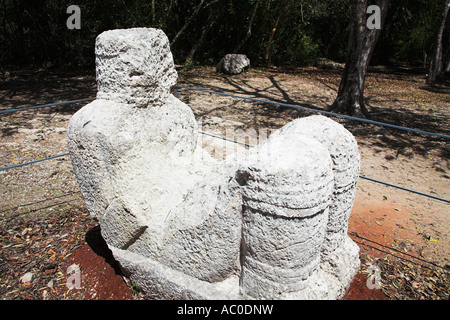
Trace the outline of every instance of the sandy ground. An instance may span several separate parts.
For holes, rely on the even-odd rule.
[[[87,234],[95,227],[84,208],[73,173],[70,157],[61,158],[0,172],[0,245],[0,296],[10,299],[22,298],[89,299],[102,298],[129,299],[133,294],[132,284],[126,284],[114,267],[114,263],[94,249],[98,247],[89,243]],[[355,204],[349,223],[349,234],[361,248],[362,268],[357,282],[364,287],[368,266],[382,264],[382,259],[408,261],[417,266],[445,271],[450,265],[449,231],[450,217],[447,203],[360,179]],[[358,142],[362,160],[361,175],[373,178],[444,198],[450,200],[449,147],[447,140],[335,118],[354,134]],[[178,84],[254,98],[325,110],[334,99],[339,82],[340,71],[305,68],[295,70],[255,69],[234,77],[217,74],[213,68],[198,68],[180,73]],[[450,93],[448,86],[425,87],[423,75],[410,69],[402,68],[392,69],[374,68],[367,78],[366,99],[374,120],[449,135]],[[192,108],[202,131],[224,136],[234,134],[231,138],[253,144],[255,134],[274,131],[295,118],[309,115],[314,113],[257,102],[180,89],[177,96]],[[69,119],[84,103],[24,111],[0,116],[1,141],[0,146],[0,168],[67,152],[66,130]],[[95,77],[90,73],[61,75],[43,70],[13,71],[2,79],[0,89],[0,109],[9,109],[96,96]],[[64,290],[67,266],[82,262],[82,257],[90,259],[91,264],[103,263],[111,276],[88,280],[88,274],[98,272],[84,267],[85,283],[82,292]],[[106,278],[110,279],[119,278],[129,293],[106,295],[116,284],[108,286]],[[223,141],[200,134],[201,142],[208,150],[220,150]],[[28,271],[35,274],[35,280],[25,286],[18,278]],[[353,290],[354,298],[376,298],[374,292]],[[37,255],[46,257],[42,262],[34,260]],[[56,285],[48,286],[53,280],[60,285],[60,290]]]

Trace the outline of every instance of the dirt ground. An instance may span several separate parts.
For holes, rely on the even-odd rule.
[[[0,172],[0,298],[5,299],[143,299],[138,289],[120,274],[120,269],[112,258],[100,236],[98,227],[84,207],[73,173],[69,156]],[[450,245],[448,203],[360,179],[354,207],[349,223],[349,234],[361,249],[361,268],[345,299],[447,299],[450,294]],[[358,141],[362,160],[361,175],[437,196],[450,200],[449,147],[447,140],[333,117],[352,132]],[[323,110],[334,101],[340,78],[340,70],[309,67],[292,70],[273,69],[252,69],[240,75],[231,77],[216,73],[214,68],[204,67],[178,72],[180,85]],[[423,71],[405,67],[390,68],[376,67],[371,69],[367,78],[365,96],[373,120],[450,135],[450,87],[448,82],[435,87],[425,86]],[[46,108],[34,109],[8,114],[0,114],[0,168],[61,154],[67,153],[66,130],[71,116],[87,102]],[[244,139],[253,129],[257,132],[274,131],[293,119],[314,113],[258,102],[180,89],[177,96],[193,109],[202,131],[224,136],[232,131],[235,139],[248,143],[253,142]],[[42,70],[3,70],[0,80],[0,110],[26,107],[55,102],[94,97],[96,92],[95,76],[92,72],[76,73],[60,73]],[[75,264],[81,269],[81,288],[68,289],[67,282],[71,275],[67,270]],[[201,141],[206,149],[217,144],[217,139],[200,134]],[[367,283],[375,278],[374,272],[379,274],[379,289],[369,289]]]

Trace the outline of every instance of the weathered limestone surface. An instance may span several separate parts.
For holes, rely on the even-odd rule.
[[[176,84],[177,77],[169,44],[166,36],[161,30],[141,28],[137,28],[132,32],[126,29],[103,32],[96,43],[96,66],[98,89],[97,98],[111,100],[140,107],[153,106],[160,106],[164,104],[169,96],[170,88]]]
[[[221,72],[226,74],[235,75],[239,74],[246,68],[250,66],[250,61],[248,57],[246,55],[242,54],[226,54],[221,60],[218,64],[217,63],[216,70],[217,72]]]
[[[319,266],[321,249],[328,217],[329,198],[333,190],[333,179],[330,156],[326,148],[317,141],[307,136],[296,135],[286,139],[270,140],[252,152],[237,172],[243,181],[243,256],[241,285],[244,293],[255,298],[277,298],[278,293],[297,292],[305,289],[306,281]]]
[[[321,249],[321,269],[325,270],[331,287],[336,288],[341,295],[345,292],[339,287],[341,283],[350,283],[354,274],[359,268],[359,248],[347,235],[348,220],[351,212],[356,192],[356,184],[359,177],[360,167],[360,157],[356,141],[351,133],[341,125],[323,116],[313,116],[306,118],[298,119],[288,124],[274,134],[271,139],[281,139],[285,136],[306,135],[315,139],[327,148],[332,160],[332,168],[334,179],[334,186],[330,201],[329,211],[324,240]]]
[[[190,108],[169,93],[177,78],[167,37],[158,29],[135,28],[107,31],[98,36],[96,43],[98,90],[97,100],[84,107],[73,116],[68,127],[68,142],[75,173],[88,210],[99,222],[103,237],[124,271],[149,297],[166,299],[335,299],[342,296],[359,267],[359,249],[347,235],[347,223],[355,195],[360,159],[355,139],[344,127],[324,117],[316,116],[295,120],[276,132],[268,139],[253,149],[229,156],[223,162],[214,159],[197,144],[197,124]]]

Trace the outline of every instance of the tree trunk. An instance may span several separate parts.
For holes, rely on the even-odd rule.
[[[3,29],[4,39],[3,37],[4,43],[4,48],[7,48],[7,42],[8,44],[7,37],[7,22],[7,15],[6,0],[3,0]]]
[[[332,112],[341,113],[359,117],[368,117],[369,113],[364,102],[364,88],[366,72],[377,41],[380,34],[380,29],[375,28],[369,29],[366,24],[367,18],[366,13],[368,0],[352,0],[353,18],[350,28],[347,58],[336,99],[330,108]],[[383,24],[390,0],[378,0],[377,4],[380,9],[381,27]]]
[[[269,62],[270,54],[270,50],[274,37],[280,21],[281,15],[281,10],[276,20],[274,28],[273,28],[267,45],[266,50],[265,59],[267,65]]]
[[[155,26],[156,15],[155,8],[155,0],[153,0],[151,1],[152,11],[152,26]]]
[[[190,23],[192,22],[199,12],[202,7],[205,0],[200,0],[200,2],[199,4],[191,15],[186,22],[173,39],[170,44],[172,47],[176,41],[185,30]]]
[[[426,68],[427,64],[427,58],[428,56],[425,46],[423,46],[423,68]]]
[[[253,10],[249,23],[246,35],[239,45],[234,49],[233,53],[238,53],[238,52],[248,40],[250,37],[252,33],[252,27],[253,23],[260,1],[256,1]]]
[[[430,64],[430,67],[426,83],[432,85],[436,83],[437,79],[442,75],[443,71],[443,56],[442,49],[443,39],[443,35],[446,23],[446,19],[449,11],[450,5],[450,0],[444,0],[442,13],[440,19],[440,23],[439,28],[437,32],[435,50],[432,61]]]
[[[447,45],[446,62],[445,66],[447,66],[444,69],[444,73],[450,73],[450,33],[449,35]]]
[[[162,26],[165,26],[171,13],[173,6],[176,1],[177,0],[170,0],[170,3],[168,8],[165,14],[163,21],[161,23]]]
[[[223,9],[227,3],[223,1],[223,5],[219,7],[219,8],[214,15],[213,9],[212,8],[208,17],[208,23],[203,29],[200,37],[197,42],[193,45],[186,59],[185,60],[185,65],[189,65],[193,60],[196,52],[203,42],[210,29],[212,28],[217,21],[220,16],[224,11]]]

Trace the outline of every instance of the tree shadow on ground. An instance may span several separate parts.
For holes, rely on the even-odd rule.
[[[447,97],[447,102],[450,103],[450,74],[444,74],[441,78],[438,83],[431,85],[425,85],[420,88],[420,89],[428,91],[434,93],[445,94],[449,94],[448,99]]]
[[[245,75],[230,76],[212,72],[206,76],[215,80],[212,84],[196,79],[195,75],[184,75],[182,84],[191,87],[263,100],[271,101],[273,103],[287,104],[310,109],[309,111],[303,110],[292,110],[292,108],[259,102],[251,102],[255,111],[262,116],[270,118],[280,117],[288,120],[313,114],[315,110],[328,111],[319,97],[303,97],[293,96],[274,75],[265,73],[262,77],[269,79],[271,85],[265,85],[260,87],[250,84]],[[358,138],[364,139],[365,143],[372,147],[379,147],[389,149],[396,152],[396,156],[403,154],[409,156],[411,152],[425,156],[431,151],[435,151],[444,158],[448,159],[450,152],[446,139],[438,137],[363,123],[355,120],[350,120],[332,116],[332,118],[342,124]],[[445,111],[441,112],[431,110],[407,109],[407,105],[401,109],[369,102],[368,106],[371,114],[371,120],[450,136],[450,129],[448,125],[448,115]],[[309,69],[307,76],[331,89],[336,90],[336,79],[340,72],[316,69],[317,71]],[[399,67],[395,69],[371,70],[371,75],[375,77],[386,74],[398,78],[415,76],[422,77],[421,69],[403,68]],[[441,84],[439,93],[450,89],[446,84]],[[329,85],[324,76],[335,77]],[[229,110],[235,106],[231,104],[220,108]],[[188,94],[198,94],[193,91]],[[391,99],[397,99],[394,94]],[[267,123],[273,126],[275,123]],[[371,101],[370,97],[366,100]]]
[[[80,102],[53,106],[41,108],[30,108],[36,106],[95,97],[96,93],[95,73],[87,71],[73,72],[58,72],[41,69],[37,70],[31,69],[23,69],[9,72],[7,76],[0,77],[0,110],[23,109],[27,109],[21,111],[9,113],[4,113],[0,114],[0,136],[3,137],[11,136],[19,132],[20,128],[33,129],[31,121],[38,118],[44,121],[44,123],[50,123],[55,115],[71,115],[89,102],[88,100]]]
[[[269,103],[252,101],[240,107],[234,100],[227,104],[219,105],[213,110],[197,114],[201,116],[233,110],[246,112],[250,103],[251,109],[247,123],[256,128],[263,126],[275,128],[280,126],[280,118],[287,121],[313,114],[316,109],[326,111],[330,104],[329,99],[316,94],[312,95],[292,91],[278,76],[280,71],[284,74],[300,74],[318,86],[336,91],[338,86],[341,72],[337,70],[327,70],[312,68],[290,70],[272,69],[260,69],[235,76],[230,76],[215,72],[210,69],[201,68],[180,76],[181,83],[187,86],[273,102]],[[95,97],[96,93],[95,73],[93,70],[80,72],[59,72],[40,69],[12,71],[8,77],[0,78],[0,109],[20,108],[55,102]],[[407,150],[423,155],[437,149],[441,156],[448,158],[450,152],[445,139],[361,123],[361,122],[334,117],[333,119],[343,124],[358,138],[365,139],[368,145],[396,150],[397,155]],[[450,129],[448,125],[448,114],[444,112],[403,108],[399,109],[386,105],[390,100],[384,100],[383,105],[371,101],[376,97],[366,97],[373,120],[427,131],[450,135]],[[88,102],[76,103],[1,115],[1,121],[8,124],[1,127],[1,136],[15,135],[20,127],[31,128],[30,121],[35,118],[37,113],[47,115],[49,122],[55,114],[72,115]],[[370,76],[383,80],[385,76],[414,81],[423,81],[423,70],[402,67],[394,68],[371,68]],[[448,79],[437,86],[428,86],[423,83],[422,89],[434,93],[445,93],[450,91],[450,84]],[[259,86],[248,80],[252,77],[264,79],[264,84]],[[279,104],[286,104],[311,110],[296,110]],[[189,94],[183,93],[183,98],[189,100],[189,95],[198,93],[190,92]],[[388,97],[394,101],[396,96]]]
[[[44,70],[45,69],[34,70],[22,69],[24,70],[11,71],[8,76],[0,77],[0,110],[20,108],[26,108],[34,106],[58,102],[76,100],[96,96],[96,90],[95,73],[89,71],[71,72],[60,72]],[[73,112],[69,105],[41,109],[40,112],[54,112],[56,107],[58,113],[69,113]]]

